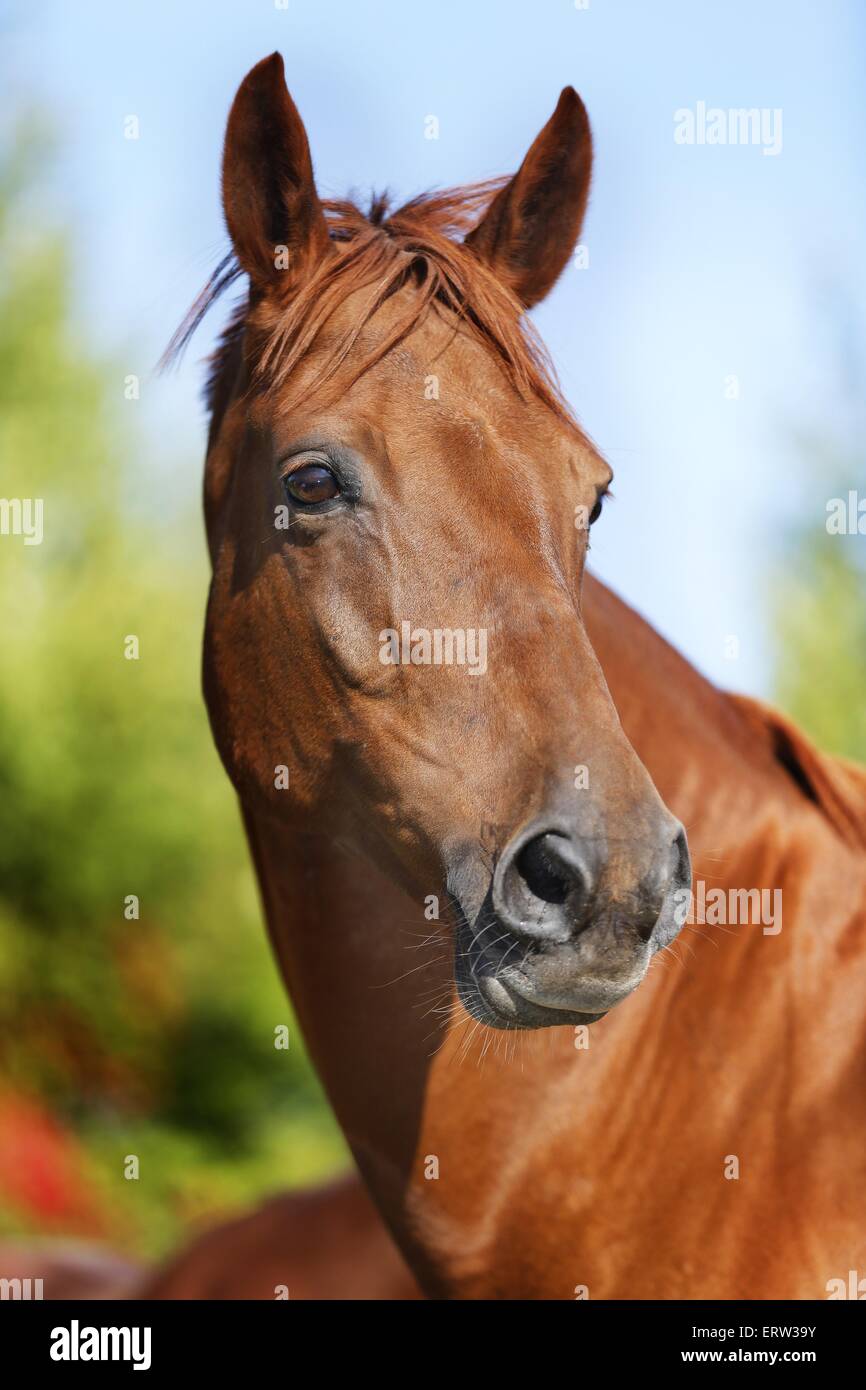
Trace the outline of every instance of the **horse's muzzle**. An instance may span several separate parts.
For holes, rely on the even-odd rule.
[[[502,853],[480,910],[472,914],[462,902],[455,951],[455,974],[460,998],[470,1014],[497,1028],[529,1028],[594,1021],[627,996],[643,980],[653,954],[674,940],[682,924],[691,881],[691,866],[683,827],[660,806],[651,828],[642,824],[640,837],[611,842],[607,837],[581,838],[563,825],[530,825],[510,841]]]

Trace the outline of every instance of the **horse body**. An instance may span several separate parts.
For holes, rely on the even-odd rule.
[[[445,1297],[816,1297],[866,1258],[855,1197],[863,1180],[864,791],[863,776],[821,757],[777,715],[714,690],[625,607],[584,575],[589,532],[611,472],[562,405],[526,332],[523,310],[544,296],[569,258],[587,202],[591,145],[585,111],[569,88],[513,179],[485,192],[418,200],[393,214],[318,202],[305,132],[272,57],[245,78],[229,117],[223,167],[225,213],[240,270],[250,277],[250,298],[234,320],[213,375],[205,508],[213,569],[205,642],[205,691],[216,742],[240,797],[273,943],[318,1070],[374,1199],[426,1292]],[[697,880],[736,894],[781,893],[781,919],[700,925],[674,946],[691,877],[683,823],[697,852]],[[485,671],[430,661],[431,634],[490,633]],[[382,637],[412,622],[411,657],[383,659]]]
[[[146,1300],[210,1299],[251,1300],[412,1300],[421,1295],[361,1183],[352,1175],[318,1187],[272,1196],[252,1211],[207,1229],[140,1282],[134,1296]]]

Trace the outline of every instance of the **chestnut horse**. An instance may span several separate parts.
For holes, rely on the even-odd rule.
[[[850,851],[863,850],[864,775],[820,755],[780,717],[752,703],[714,690],[635,614],[589,576],[584,589],[584,614],[614,698],[635,747],[675,803],[731,851],[706,857],[713,886],[735,886],[756,864],[767,864],[759,876],[794,889],[793,921],[750,956],[729,932],[696,938],[691,991],[683,978],[670,980],[674,1006],[686,1014],[679,1027],[679,1071],[704,1066],[715,1083],[712,1087],[691,1076],[694,1115],[683,1120],[677,1161],[696,1197],[701,1186],[711,1202],[742,1200],[719,1192],[717,1156],[727,1134],[746,1133],[750,1163],[759,1152],[768,1190],[795,1155],[793,1144],[774,1158],[772,1127],[781,1106],[794,1108],[810,1073],[807,1068],[796,1089],[786,1082],[786,1039],[799,1022],[761,998],[763,956],[789,977],[795,963],[773,953],[794,951],[797,921],[809,922],[795,849],[819,837],[803,863],[826,862],[851,881],[851,909],[829,910],[832,890],[817,907],[829,965],[833,939],[849,966],[856,951],[857,872]],[[417,1298],[417,1286],[356,1179],[271,1198],[254,1211],[203,1231],[152,1272],[137,1270],[110,1254],[69,1243],[0,1244],[0,1278],[43,1279],[45,1298],[273,1299],[278,1287],[287,1286],[292,1299]],[[838,1127],[840,1097],[849,1090],[853,1133],[840,1148],[855,1147],[860,1113],[858,1031],[855,990],[853,1020],[843,1011],[815,1032],[813,1046],[830,1048],[840,1096],[829,1086],[826,1111]],[[749,1239],[741,1218],[729,1238],[724,1211],[690,1249],[687,1240],[670,1249],[662,1222],[644,1291],[664,1297],[670,1258],[708,1265],[730,1257],[727,1241]],[[864,1266],[854,1218],[863,1200],[856,1167],[839,1187],[843,1210],[853,1218],[848,1244],[840,1237],[835,1279]],[[814,1180],[799,1195],[793,1182],[789,1226],[826,1221],[832,1204]],[[768,1100],[777,1091],[771,1114],[740,1121],[733,1107],[754,1108],[756,1064],[766,1071]],[[724,1003],[730,1026],[700,1002],[713,967],[731,987]],[[776,1057],[753,1058],[753,1020],[761,1020],[765,1049],[773,1047],[772,1028],[780,1034]],[[631,1098],[634,1122],[641,1121],[638,1098],[625,1073],[621,1081],[625,1103]],[[657,1114],[666,1073],[662,1071],[646,1102]],[[803,1291],[826,1295],[819,1266],[816,1280],[803,1280]],[[672,777],[668,731],[676,730],[678,769]],[[803,995],[811,1027],[822,1006]],[[609,1185],[625,1180],[613,1164],[604,1178]],[[745,1209],[760,1214],[760,1185]],[[716,795],[707,798],[702,769],[708,769]],[[727,1117],[720,1128],[714,1111],[721,1096]],[[828,1147],[827,1173],[838,1165],[832,1140]],[[750,1236],[759,1252],[769,1233],[759,1230]],[[666,982],[655,975],[642,994]],[[713,1126],[709,1139],[699,1138],[704,1123]],[[809,953],[808,936],[796,949]],[[825,871],[812,893],[828,882]],[[844,1049],[837,1040],[850,1028]],[[643,1185],[640,1155],[635,1172]],[[657,1029],[651,1045],[663,1046]],[[693,1200],[686,1185],[681,1200]],[[764,1291],[773,1292],[770,1273]]]
[[[318,199],[306,134],[274,54],[244,79],[229,115],[223,162],[223,206],[234,249],[187,323],[182,341],[223,286],[244,272],[250,293],[232,321],[212,370],[205,506],[213,575],[206,624],[203,682],[215,740],[240,798],[274,947],[319,1073],[374,1201],[426,1293],[446,1297],[823,1297],[829,1281],[865,1264],[863,1110],[866,1103],[866,784],[862,773],[820,755],[778,715],[713,689],[623,605],[584,576],[589,531],[612,475],[560,399],[525,316],[566,266],[579,233],[590,183],[591,143],[585,108],[569,88],[511,181],[417,199],[397,211]],[[697,854],[694,903],[683,822]],[[698,922],[672,949],[688,911]]]

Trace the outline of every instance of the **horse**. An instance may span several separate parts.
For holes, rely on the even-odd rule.
[[[275,953],[320,1077],[374,1202],[425,1295],[442,1298],[816,1298],[864,1259],[863,1169],[866,775],[820,753],[779,713],[715,689],[586,571],[590,528],[599,521],[613,472],[565,405],[526,313],[553,287],[577,243],[588,197],[593,148],[586,108],[569,87],[512,178],[419,197],[399,208],[318,197],[307,135],[275,53],[243,79],[228,117],[221,174],[231,248],[172,345],[178,351],[217,296],[242,274],[249,282],[211,365],[204,509],[212,572],[205,627],[202,681],[215,744],[237,792]]]
[[[42,1281],[44,1298],[124,1298],[134,1300],[223,1299],[273,1299],[284,1288],[293,1300],[350,1299],[406,1300],[421,1296],[417,1285],[356,1174],[319,1187],[273,1196],[251,1211],[209,1226],[151,1270],[109,1252],[78,1242],[0,1243],[0,1278]],[[744,763],[756,769],[754,806],[783,801],[785,819],[806,807],[834,838],[857,849],[862,833],[856,815],[864,803],[863,773],[820,755],[783,718],[752,702],[715,691],[631,610],[589,575],[584,592],[587,622],[617,706],[623,709],[632,743],[662,779],[667,762],[664,735],[655,716],[656,700],[666,683],[679,692],[677,720],[692,731],[684,749],[692,759],[688,780],[699,780],[702,767],[724,759],[726,749],[735,749],[739,777]],[[759,848],[762,826],[746,822],[754,853]],[[661,672],[659,690],[644,689],[647,671]],[[778,805],[768,823],[778,838],[781,809]],[[727,934],[711,942],[716,949],[731,949]],[[725,880],[718,862],[712,869],[714,886]],[[714,718],[722,735],[720,742],[711,733]],[[669,792],[676,803],[678,789],[672,782]],[[855,1202],[853,1178],[847,1203]],[[850,1259],[857,1268],[856,1239]]]
[[[420,1291],[356,1172],[316,1187],[273,1195],[250,1211],[210,1226],[140,1280],[133,1296],[140,1300],[269,1300],[289,1298],[293,1301],[405,1301],[421,1299]]]
[[[212,1224],[151,1270],[97,1246],[72,1241],[0,1242],[0,1278],[42,1282],[44,1298],[209,1299],[273,1299],[278,1289],[287,1288],[292,1299],[411,1299],[420,1296],[417,1285],[356,1174],[319,1187],[273,1196],[249,1212]],[[863,837],[857,821],[845,812],[863,807],[862,772],[821,756],[782,717],[754,703],[716,691],[634,612],[589,574],[584,594],[587,623],[617,707],[622,708],[633,746],[663,780],[668,761],[655,710],[665,684],[679,692],[678,711],[665,714],[693,731],[684,748],[692,760],[689,781],[699,780],[702,768],[735,747],[739,777],[744,763],[757,768],[754,808],[785,795],[785,818],[805,807],[839,840],[856,848]],[[745,822],[746,843],[751,835],[754,853],[760,845],[762,826]],[[653,670],[662,674],[658,690],[645,689],[646,675]],[[710,872],[716,887],[725,880],[718,861]],[[712,942],[715,949],[731,950],[727,934]],[[769,822],[777,840],[780,817],[778,809]],[[669,789],[673,803],[679,799],[675,782]],[[711,733],[716,719],[722,740]],[[850,1261],[857,1267],[856,1245]]]

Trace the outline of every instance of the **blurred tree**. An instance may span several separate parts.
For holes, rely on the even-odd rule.
[[[274,1026],[289,1021],[289,1009],[267,947],[233,795],[212,748],[199,688],[199,653],[207,574],[199,517],[140,513],[125,497],[131,458],[144,470],[123,390],[123,373],[91,352],[69,310],[70,262],[65,237],[42,230],[29,214],[27,169],[46,165],[20,131],[0,160],[0,473],[3,498],[44,500],[43,543],[28,546],[21,535],[0,535],[0,1093],[41,1099],[83,1143],[88,1180],[102,1191],[109,1229],[148,1250],[173,1240],[177,1218],[332,1168],[342,1160],[342,1142],[312,1075],[295,1027],[289,1052],[274,1049]],[[140,1182],[124,1182],[121,1163],[129,1152],[141,1157]],[[0,1223],[19,1225],[23,1216],[0,1193]],[[138,637],[139,659],[126,659],[125,641]],[[139,918],[124,915],[130,894],[140,900]]]
[[[866,535],[848,522],[840,534],[831,518],[839,502],[848,511],[849,492],[866,507],[866,470],[861,457],[864,423],[863,406],[866,375],[854,344],[861,338],[851,323],[847,297],[840,293],[832,295],[833,373],[842,390],[835,427],[807,433],[801,439],[798,515],[808,519],[791,530],[785,550],[785,581],[775,586],[773,613],[775,636],[775,695],[779,702],[824,750],[866,763]],[[859,524],[866,529],[866,514]]]
[[[786,587],[784,601],[779,604],[779,654],[777,688],[779,703],[799,721],[822,749],[866,763],[866,573],[858,557],[855,538],[818,534],[802,539],[796,550],[798,561],[796,576]],[[834,495],[845,496],[848,488],[844,483]],[[866,547],[865,539],[860,537],[860,549]]]

